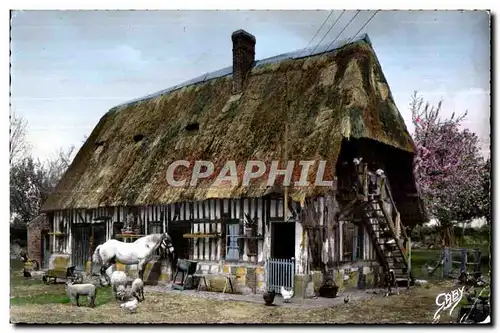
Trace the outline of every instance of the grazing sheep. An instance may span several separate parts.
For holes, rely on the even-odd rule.
[[[132,297],[131,296],[124,285],[119,285],[117,288],[116,295],[116,297],[118,300],[125,301]]]
[[[114,271],[111,276],[111,282],[112,290],[115,296],[116,299],[117,297],[117,290],[118,286],[122,285],[122,286],[126,287],[127,281],[127,277],[125,272],[119,271]]]
[[[131,289],[132,293],[132,296],[136,297],[139,301],[143,301],[145,300],[144,293],[144,283],[142,279],[138,278],[137,278],[133,281]]]
[[[91,284],[75,284],[71,281],[67,281],[67,294],[70,300],[76,300],[76,305],[79,306],[79,296],[87,296],[89,305],[89,307],[94,307],[95,305],[96,293],[96,289],[95,285]]]

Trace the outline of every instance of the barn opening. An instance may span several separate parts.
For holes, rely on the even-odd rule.
[[[290,259],[295,257],[295,223],[291,222],[272,222],[271,227],[271,257],[277,259]]]
[[[180,259],[189,259],[191,251],[191,243],[189,238],[184,238],[183,235],[191,233],[191,224],[188,222],[175,222],[173,223],[169,223],[167,232],[170,236],[172,240],[172,244],[177,257]]]
[[[72,245],[72,262],[76,267],[77,270],[84,270],[86,263],[92,256],[93,252],[97,246],[104,243],[106,239],[106,224],[103,222],[95,222],[93,223],[75,223],[71,225],[73,238]]]

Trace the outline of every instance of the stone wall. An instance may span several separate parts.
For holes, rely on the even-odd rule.
[[[222,292],[226,282],[225,276],[230,275],[233,287],[236,293],[245,294],[265,292],[265,278],[264,267],[260,265],[239,263],[240,264],[229,264],[225,263],[221,265],[219,262],[199,262],[197,271],[206,274],[206,280],[210,291]],[[146,265],[144,276],[144,280],[147,285],[160,285],[170,283],[176,271],[171,272],[170,263],[163,261],[153,260]],[[129,277],[133,278],[137,277],[137,265],[123,265],[118,262],[115,266],[117,270],[126,272]],[[90,275],[91,269],[91,262],[87,261],[86,273]],[[93,268],[93,273],[98,273],[100,268],[96,264]],[[195,278],[193,286],[197,286],[199,282],[199,278]],[[177,277],[177,284],[181,279],[182,275],[180,272]],[[189,287],[192,283],[189,278],[185,284]],[[112,267],[108,270],[108,274],[112,273],[113,269]],[[206,287],[202,281],[201,290]],[[229,292],[229,287],[228,285],[225,292]]]
[[[28,251],[28,258],[32,260],[36,260],[39,264],[39,265],[43,265],[42,235],[43,231],[50,231],[50,225],[48,219],[45,214],[41,214],[36,218],[29,223],[27,227],[27,235],[28,243],[27,247]]]
[[[339,288],[338,293],[348,290],[377,288],[381,286],[381,279],[382,281],[380,266],[374,263],[364,266],[353,266],[347,265],[335,270],[335,283]],[[309,274],[296,275],[294,281],[294,289],[296,297],[301,297],[305,294],[306,297],[311,297],[317,294],[322,282],[322,273],[319,271],[314,271]]]
[[[263,265],[242,263],[199,262],[197,270],[204,273],[210,291],[222,292],[226,283],[226,276],[230,276],[235,292],[241,294],[249,294],[253,293],[262,294],[266,291],[265,272]],[[366,265],[356,266],[347,264],[336,270],[335,282],[339,289],[339,293],[346,290],[374,288],[380,286],[381,277],[380,268],[377,263],[367,263]],[[170,282],[176,272],[171,272],[170,262],[153,260],[146,265],[144,280],[147,285],[165,285]],[[318,271],[314,271],[309,274],[301,274],[295,275],[294,284],[294,292],[296,297],[301,297],[305,294],[307,298],[313,296],[320,288],[322,281],[322,274]],[[118,263],[115,267],[121,271],[125,271],[130,278],[138,277],[136,265],[123,265]],[[205,284],[196,277],[194,281],[187,280],[185,285],[197,287],[201,281],[200,289],[205,290]],[[90,274],[90,260],[87,264],[86,272]],[[182,274],[177,275],[177,283],[180,282]],[[94,272],[98,273],[98,267],[94,267]],[[112,273],[113,268],[109,268],[108,274]],[[230,292],[228,284],[225,292]]]

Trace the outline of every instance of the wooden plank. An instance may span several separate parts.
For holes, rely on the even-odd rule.
[[[221,216],[221,221],[220,228],[221,232],[220,247],[220,260],[224,260],[226,256],[226,221],[230,215],[231,209],[230,204],[231,206],[231,200],[228,200],[227,205],[227,209],[228,209],[226,213],[223,212],[223,216]],[[226,214],[229,213],[229,215]]]
[[[210,231],[213,232],[217,232],[217,224],[213,222],[217,220],[217,207],[216,203],[220,201],[219,199],[213,199],[211,200],[210,209],[210,217],[211,221],[210,226]],[[210,260],[211,260],[215,261],[217,257],[217,245],[218,239],[213,239],[215,240],[211,240],[212,246],[210,250]]]
[[[275,218],[276,216],[275,209],[274,200],[267,198],[269,205],[269,217],[271,218]]]
[[[243,198],[240,198],[238,202],[239,207],[238,211],[239,227],[239,235],[243,235],[244,232],[243,225],[242,221],[244,217],[244,213]],[[244,256],[244,242],[242,239],[238,239],[239,257],[240,260],[242,260]]]
[[[242,205],[243,207],[241,215],[240,214],[241,220],[240,235],[244,235],[244,224],[246,219],[246,215],[250,216],[251,218],[250,203],[250,199],[248,198],[244,198],[243,201]],[[242,240],[242,246],[243,248],[241,249],[243,253],[242,258],[244,261],[248,261],[248,256],[247,252],[248,248],[248,240]]]
[[[280,198],[278,201],[277,199],[278,204],[277,211],[277,217],[279,218],[283,218],[284,216],[283,206],[283,202]]]
[[[326,212],[325,207],[325,199],[324,197],[320,197],[316,202],[318,208],[319,214],[319,218],[320,220],[319,225],[321,226],[325,225],[325,216]]]
[[[221,222],[223,212],[223,208],[224,204],[223,205],[223,200],[217,200],[216,203],[216,220],[217,222],[215,226],[216,226],[216,232],[220,234],[222,234],[221,225],[222,227],[222,220]],[[221,260],[221,247],[222,243],[220,239],[217,239],[216,244],[216,253],[215,260]]]
[[[209,199],[208,198],[206,208],[207,206],[207,222],[209,222],[205,224],[205,230],[210,233],[211,227],[211,221],[212,217],[211,204],[213,200],[214,199]],[[206,260],[211,260],[212,252],[212,247],[213,239],[207,239],[206,246],[207,247],[206,252]]]
[[[205,224],[204,222],[204,226],[205,232],[209,232],[209,229],[210,223],[207,223],[210,219],[210,200],[212,199],[209,199],[205,200],[204,210],[206,215],[207,221]],[[209,260],[210,258],[210,252],[211,248],[210,247],[211,243],[211,239],[205,239],[204,246],[204,260]]]
[[[200,256],[200,252],[198,244],[198,241],[194,241],[192,242],[193,252],[193,258],[196,260],[201,259]],[[199,227],[201,225],[197,224],[194,224],[193,222],[192,227],[192,233],[197,233],[201,232],[201,231]],[[202,214],[199,208],[199,202],[196,203],[196,204],[198,212],[198,216],[199,218]]]

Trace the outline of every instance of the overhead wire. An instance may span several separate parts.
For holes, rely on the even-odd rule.
[[[310,55],[313,54],[316,49],[326,37],[339,20],[345,12],[345,10],[342,11],[342,12],[325,34],[318,44],[317,44],[311,52]]]
[[[363,26],[359,29],[355,35],[348,40],[348,42],[350,42],[357,37],[357,36],[374,17],[380,10],[376,10]]]
[[[328,46],[327,49],[329,49],[333,44],[341,35],[345,30],[352,22],[360,12],[360,10],[357,11],[357,12],[346,25],[341,31],[335,38]]]
[[[316,32],[315,34],[311,39],[307,45],[299,55],[299,57],[301,56],[303,52],[307,50],[307,49],[311,44],[312,42],[316,37],[326,23],[329,19],[332,14],[333,14],[333,10],[331,10],[329,14],[326,18],[323,23],[320,27]]]

